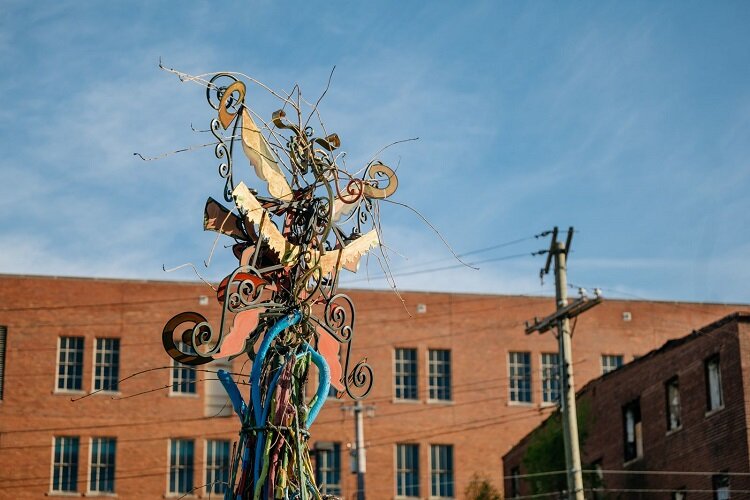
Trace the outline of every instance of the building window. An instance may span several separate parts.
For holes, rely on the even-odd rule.
[[[90,454],[91,458],[89,476],[90,480],[89,487],[89,492],[114,493],[115,489],[115,470],[116,438],[92,438],[91,443],[91,450]]]
[[[57,389],[65,391],[82,391],[82,385],[83,358],[84,350],[84,337],[59,337],[58,365],[57,370],[58,375],[57,380]]]
[[[229,480],[230,452],[230,442],[227,440],[206,440],[206,471],[205,478],[206,488],[209,493],[214,493],[223,494],[227,488]]]
[[[510,497],[515,498],[520,496],[520,471],[519,467],[513,467],[511,470],[511,480]]]
[[[627,462],[642,457],[643,453],[641,416],[640,409],[640,401],[638,399],[623,406],[624,443],[624,461]]]
[[[220,380],[216,377],[206,377],[204,384],[204,416],[209,418],[224,417],[231,417],[233,414],[233,406],[228,394]],[[230,374],[232,371],[232,363],[226,358],[220,358],[213,361],[208,365],[208,369],[217,373],[220,369]]]
[[[7,327],[3,326],[0,326],[0,402],[4,397],[4,374],[5,358],[7,339]]]
[[[707,394],[708,411],[719,409],[723,407],[723,398],[721,381],[720,364],[719,356],[717,355],[710,358],[705,361],[705,370]]]
[[[712,477],[714,496],[714,500],[730,500],[730,477],[726,474],[719,474]]]
[[[419,497],[419,446],[416,444],[396,444],[396,492],[398,497]]]
[[[316,457],[315,469],[316,481],[321,493],[331,495],[341,496],[340,443],[317,443],[315,451]]]
[[[623,355],[601,355],[602,374],[606,374],[619,368],[623,365],[623,361],[624,359]]]
[[[599,459],[594,462],[594,473],[591,477],[591,485],[593,496],[592,495],[593,500],[605,500],[604,483],[604,476],[602,464],[602,459]]]
[[[666,398],[667,420],[667,426],[668,430],[675,430],[681,428],[681,407],[679,387],[679,379],[675,377],[666,382]]]
[[[170,439],[169,494],[183,494],[191,492],[194,487],[193,465],[194,461],[194,441],[185,439]]]
[[[332,384],[329,388],[327,395],[328,400],[329,399],[338,399],[338,391]]]
[[[172,377],[171,394],[197,394],[196,377],[196,373],[193,368],[173,360],[172,363]],[[178,349],[186,353],[194,352],[193,349],[183,342],[179,342]]]
[[[408,348],[397,348],[395,351],[395,365],[394,370],[395,398],[401,400],[418,400],[417,377],[417,350]]]
[[[78,462],[79,448],[79,437],[60,436],[54,438],[54,449],[52,479],[52,492],[73,492],[77,491]]]
[[[120,339],[116,338],[96,338],[96,344],[94,370],[94,390],[98,390],[114,392],[118,391],[119,367],[119,357]]]
[[[451,350],[446,350],[439,349],[435,350],[429,350],[428,356],[429,382],[429,400],[447,401],[451,400]]]
[[[559,357],[558,353],[543,353],[541,358],[542,399],[543,403],[555,403],[559,401],[560,389],[559,364]]]
[[[454,496],[453,467],[453,445],[430,445],[430,453],[431,497],[441,498],[446,497],[450,498]]]
[[[509,389],[510,393],[509,396],[511,402],[516,402],[529,403],[532,401],[531,390],[531,357],[529,352],[509,352],[509,376],[510,382]]]
[[[339,399],[339,392],[337,388],[332,383],[329,388],[327,395],[327,398],[334,399]],[[339,347],[337,347],[338,350],[337,355],[338,363],[342,368],[344,366],[342,362],[341,355]],[[339,381],[342,382],[344,381]]]

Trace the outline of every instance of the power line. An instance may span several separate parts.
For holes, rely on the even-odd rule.
[[[696,471],[656,470],[647,471],[649,470],[583,470],[584,473],[594,474],[631,475],[678,475],[701,476],[711,476],[719,474],[731,476],[750,477],[750,472],[726,472]]]
[[[455,256],[460,258],[510,246],[527,241],[542,237],[545,233],[541,233],[534,235],[516,239],[501,243],[464,252]],[[410,266],[405,266],[399,269],[393,271],[397,273],[416,267],[426,266],[434,263],[443,262],[450,260],[455,260],[455,257],[445,257],[417,263]]]
[[[641,489],[625,488],[588,488],[584,491],[595,492],[607,492],[630,493],[672,493],[676,492],[693,493],[716,493],[716,490],[712,489],[685,489],[681,488],[665,489],[659,489],[645,488]],[[744,494],[750,493],[750,490],[741,490],[729,488],[727,491],[731,493]]]
[[[408,272],[401,272],[391,273],[382,276],[366,277],[349,280],[342,280],[342,285],[366,281],[379,280],[429,273],[453,269],[467,266],[463,264],[452,265]],[[524,257],[534,256],[531,252],[527,252],[517,254],[492,258],[467,263],[470,266],[474,266],[480,264],[499,261],[509,260]]]
[[[186,297],[162,299],[155,299],[135,301],[125,301],[105,303],[74,304],[70,305],[49,305],[29,306],[10,308],[0,308],[0,312],[18,312],[22,311],[55,310],[69,309],[90,308],[99,308],[129,305],[147,305],[157,303],[175,302],[199,299],[201,296],[186,296]]]
[[[750,476],[750,472],[709,471],[687,471],[665,470],[610,470],[588,469],[582,469],[583,474],[600,475],[605,474],[620,475],[646,475],[669,476],[709,476],[720,475],[744,477]],[[522,479],[534,477],[540,477],[552,475],[557,475],[567,473],[563,470],[561,471],[554,471],[524,474],[511,475],[502,477],[503,480],[518,478]]]
[[[368,445],[368,448],[376,447],[399,443],[420,440],[440,436],[473,430],[477,430],[510,422],[523,420],[527,420],[529,416],[527,413],[540,411],[535,408],[529,410],[525,410],[512,415],[507,415],[503,417],[496,417],[496,416],[465,422],[458,424],[466,427],[445,429],[432,431],[425,434],[415,434],[393,435],[387,437],[387,440]]]

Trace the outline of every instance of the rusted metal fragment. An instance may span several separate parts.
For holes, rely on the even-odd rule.
[[[246,107],[242,113],[242,143],[243,151],[254,168],[256,175],[267,183],[269,193],[274,197],[284,201],[291,201],[293,197],[292,190],[278,164],[266,140],[252,118]]]
[[[300,255],[300,249],[298,246],[288,242],[278,229],[272,222],[267,212],[243,182],[241,182],[234,190],[233,195],[236,205],[243,210],[247,227],[248,223],[257,225],[260,237],[266,239],[269,247],[276,253],[283,264],[294,263]]]
[[[235,238],[244,240],[248,240],[248,236],[243,230],[240,218],[234,214],[225,207],[212,198],[208,198],[204,211],[204,230],[214,231]]]
[[[366,198],[380,199],[384,199],[394,194],[398,186],[398,180],[394,170],[387,166],[381,163],[375,163],[369,167],[368,172],[369,177],[373,180],[377,180],[376,177],[386,177],[389,183],[384,187],[377,187],[369,184],[365,184],[364,189],[364,194]]]
[[[334,337],[327,333],[324,329],[317,327],[316,329],[318,336],[317,350],[325,359],[330,369],[330,383],[339,392],[344,391],[345,388],[342,382],[342,368],[339,354],[340,344]]]
[[[238,313],[235,317],[231,328],[224,338],[220,349],[214,356],[214,358],[222,358],[239,354],[246,350],[246,342],[251,334],[258,325],[259,316],[266,309],[262,308],[255,308]]]
[[[219,120],[224,129],[227,129],[238,113],[229,112],[229,108],[233,102],[243,103],[246,90],[245,84],[240,81],[236,81],[225,89],[221,97],[218,110],[219,114]],[[234,96],[235,92],[240,96],[238,98]],[[233,101],[229,102],[231,98]]]
[[[342,249],[337,249],[327,252],[320,257],[319,265],[324,276],[330,272],[335,272],[342,267],[352,272],[356,272],[360,258],[371,249],[379,246],[379,240],[376,229],[373,229],[348,244]]]

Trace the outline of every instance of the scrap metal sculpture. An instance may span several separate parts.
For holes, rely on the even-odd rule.
[[[249,399],[246,403],[230,373],[219,370],[219,376],[242,423],[224,499],[321,498],[313,474],[307,444],[308,431],[325,402],[330,386],[354,399],[364,398],[372,386],[373,374],[365,359],[353,363],[350,354],[354,337],[355,311],[351,298],[336,290],[341,268],[356,272],[361,256],[378,245],[377,200],[391,196],[398,186],[394,170],[376,160],[364,167],[365,178],[354,177],[337,164],[336,150],[341,146],[336,133],[318,138],[304,120],[297,105],[297,123],[290,123],[283,109],[273,113],[272,124],[256,125],[252,111],[246,104],[246,84],[231,74],[220,73],[206,81],[208,103],[219,113],[209,127],[216,139],[215,156],[220,160],[219,173],[224,182],[224,201],[235,205],[231,210],[210,197],[205,205],[204,228],[233,238],[232,250],[239,264],[217,287],[217,298],[222,307],[220,325],[213,326],[198,312],[183,312],[169,320],[163,330],[163,346],[171,358],[185,365],[199,365],[218,359],[247,354],[252,361]],[[241,182],[237,183],[234,153],[237,142],[268,192],[267,196]],[[307,401],[305,393],[310,362],[318,368],[318,384],[314,396]]]

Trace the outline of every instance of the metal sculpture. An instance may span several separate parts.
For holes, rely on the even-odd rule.
[[[377,201],[393,195],[398,185],[394,170],[376,160],[365,166],[363,178],[356,178],[337,164],[336,150],[341,146],[337,134],[316,137],[296,105],[297,123],[290,123],[283,109],[273,113],[272,124],[257,125],[246,102],[247,86],[233,75],[220,72],[206,81],[208,103],[218,112],[209,127],[216,140],[214,155],[220,160],[219,173],[224,182],[224,201],[235,205],[231,210],[210,197],[205,205],[204,228],[233,238],[232,250],[239,264],[217,287],[217,298],[222,306],[221,323],[215,327],[197,312],[184,312],[168,320],[161,335],[166,353],[181,364],[198,365],[217,359],[247,354],[253,361],[250,377],[250,398],[245,403],[231,375],[220,370],[219,376],[242,423],[226,491],[225,499],[319,498],[307,446],[308,430],[326,400],[330,386],[354,399],[364,398],[372,386],[373,373],[365,358],[353,364],[351,357],[356,312],[351,297],[337,291],[340,269],[356,272],[361,256],[379,245],[377,225]],[[235,146],[237,141],[270,196],[263,196],[243,182],[236,183]],[[310,362],[318,367],[318,386],[313,398],[306,401],[305,390]]]

